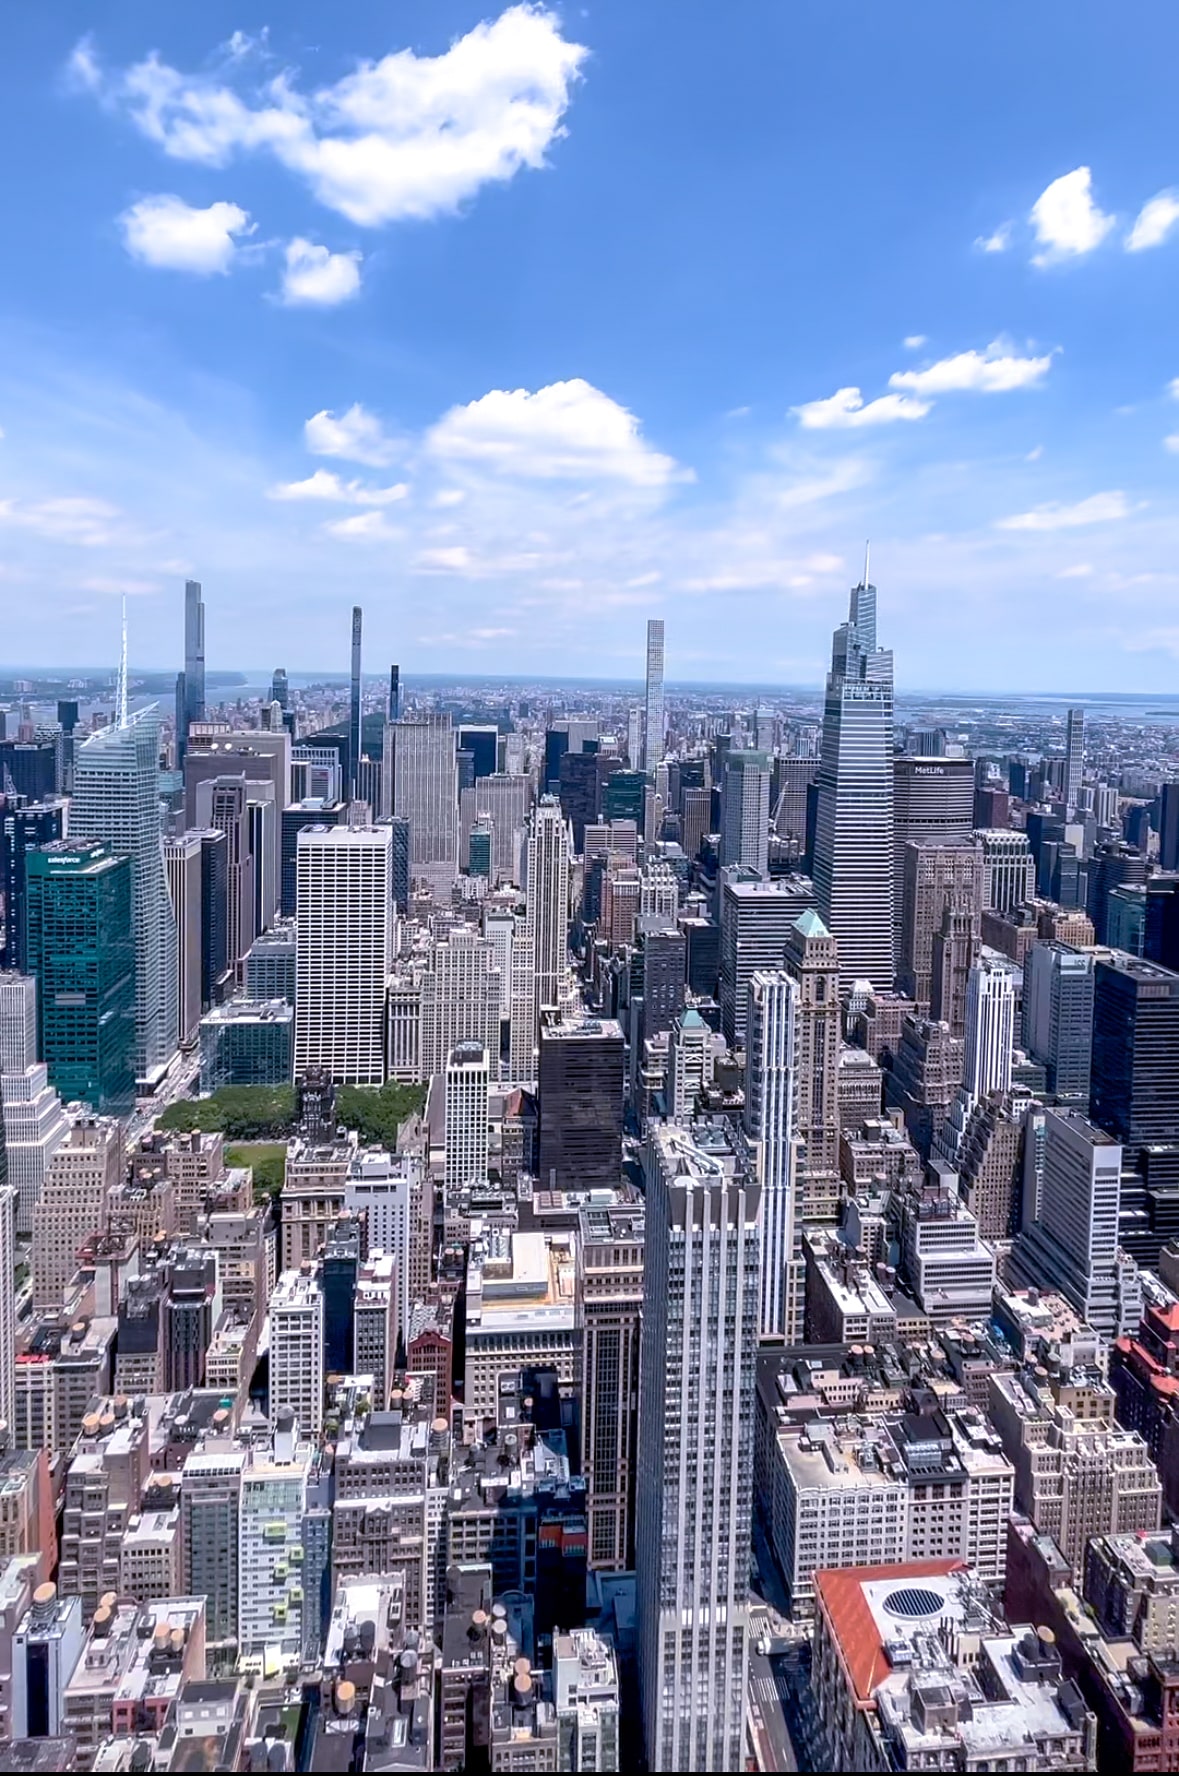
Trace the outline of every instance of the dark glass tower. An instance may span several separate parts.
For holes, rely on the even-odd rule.
[[[0,891],[3,895],[5,912],[3,939],[0,943],[0,967],[23,971],[25,967],[25,931],[26,855],[34,848],[62,838],[64,802],[37,803],[20,807],[0,796]]]
[[[539,1048],[539,1186],[543,1190],[615,1188],[619,1181],[622,1156],[624,1048],[622,1028],[616,1021],[588,1018],[541,1024]]]
[[[82,1100],[104,1114],[125,1114],[133,1108],[135,1095],[135,954],[132,924],[132,883],[130,859],[116,856],[104,842],[80,839],[59,841],[29,854],[27,860],[27,959],[29,972],[37,977],[40,1047],[51,1081],[64,1100]]]
[[[1090,1111],[1092,1120],[1122,1142],[1127,1164],[1136,1164],[1143,1146],[1179,1140],[1179,974],[1142,958],[1116,954],[1110,959],[1098,958],[1094,973],[1094,1013]]]

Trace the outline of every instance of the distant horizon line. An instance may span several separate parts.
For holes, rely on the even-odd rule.
[[[1014,698],[1071,702],[1152,701],[1179,706],[1179,692],[1089,690],[962,688],[939,686],[918,686],[896,689],[897,698],[943,698],[959,700]],[[645,677],[613,677],[601,674],[571,675],[504,673],[402,672],[400,678],[402,686],[418,684],[480,685],[627,688],[645,685]],[[799,682],[761,680],[664,678],[664,690],[686,690],[795,692],[823,695],[824,681]],[[110,674],[113,695],[118,668],[112,667],[0,665],[0,677],[97,678]],[[306,685],[347,685],[351,680],[349,671],[312,671],[286,667],[288,677],[306,681]],[[273,675],[275,668],[206,667],[206,674],[235,674],[240,686],[262,683]],[[171,675],[171,667],[142,667],[132,670],[131,678]],[[382,671],[362,673],[363,684],[388,683],[388,667]],[[213,688],[232,689],[232,684]]]

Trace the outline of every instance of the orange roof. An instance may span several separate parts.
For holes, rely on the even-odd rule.
[[[814,1573],[815,1587],[840,1648],[841,1657],[860,1703],[870,1702],[873,1691],[891,1669],[877,1624],[863,1593],[863,1584],[882,1579],[906,1580],[927,1577],[942,1577],[967,1569],[968,1563],[957,1558],[819,1570]]]

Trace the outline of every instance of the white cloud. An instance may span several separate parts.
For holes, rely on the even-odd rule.
[[[63,496],[24,504],[11,500],[0,500],[0,522],[24,529],[46,538],[85,547],[101,547],[117,539],[117,526],[121,516],[117,507],[102,499],[80,496]]]
[[[287,306],[304,305],[335,306],[354,297],[360,289],[360,268],[363,256],[360,252],[332,253],[324,247],[297,236],[287,244],[280,300]]]
[[[1093,495],[1073,505],[1051,503],[996,521],[996,528],[1011,531],[1050,532],[1121,520],[1129,515],[1130,507],[1123,492],[1115,490]]]
[[[65,78],[67,86],[79,92],[98,92],[103,84],[104,77],[94,49],[92,37],[88,34],[78,41],[67,59],[65,70]]]
[[[933,396],[957,391],[1006,392],[1032,386],[1043,380],[1051,366],[1053,353],[1038,357],[1022,357],[1015,355],[1000,341],[995,341],[983,352],[968,350],[943,359],[924,369],[892,373],[889,379],[890,388],[908,390],[920,396]]]
[[[930,403],[896,394],[883,396],[865,404],[859,387],[847,387],[837,391],[833,396],[792,407],[790,411],[805,429],[839,429],[920,419],[930,411]]]
[[[1168,383],[1167,390],[1169,396],[1173,399],[1179,400],[1179,377],[1171,379]]]
[[[406,483],[399,483],[383,488],[373,488],[355,480],[344,483],[335,473],[318,468],[311,476],[301,481],[278,484],[268,490],[268,497],[279,502],[308,501],[321,501],[377,507],[385,506],[403,500],[409,491]]]
[[[451,464],[463,463],[500,473],[534,479],[598,479],[625,483],[638,488],[658,488],[689,475],[643,440],[638,421],[628,410],[579,377],[536,390],[494,390],[467,405],[454,407],[431,428],[425,443],[433,457]]]
[[[1043,444],[1035,446],[1026,453],[1025,460],[1031,463],[1039,461],[1043,454]]]
[[[807,475],[773,492],[774,505],[784,510],[809,507],[819,501],[837,496],[863,486],[872,476],[872,465],[863,458],[848,457],[836,461],[819,473]]]
[[[324,528],[328,534],[344,540],[360,540],[365,541],[391,539],[400,534],[390,526],[381,510],[371,510],[327,523]]]
[[[987,254],[995,254],[1005,252],[1011,246],[1013,239],[1013,224],[1009,221],[1004,221],[990,235],[976,237],[974,245],[977,250]]]
[[[204,209],[191,207],[177,196],[160,194],[139,200],[119,218],[125,245],[131,256],[150,266],[187,271],[202,275],[228,272],[238,247],[237,236],[254,232],[248,213],[231,202],[216,202]]]
[[[402,453],[397,441],[389,437],[379,419],[359,403],[355,403],[338,418],[332,411],[322,410],[306,421],[304,431],[305,445],[313,455],[335,457],[375,467],[386,466]]]
[[[1161,245],[1170,235],[1179,221],[1179,193],[1174,190],[1164,190],[1151,199],[1144,205],[1125,240],[1126,251],[1135,252]]]
[[[1062,580],[1075,579],[1085,579],[1091,577],[1094,571],[1093,566],[1088,563],[1078,563],[1062,569],[1058,571],[1055,577]]]
[[[255,53],[265,54],[268,48],[269,26],[264,25],[256,37],[240,29],[235,29],[226,42],[219,46],[222,52],[234,61],[243,60]]]
[[[82,58],[82,83],[125,111],[139,129],[171,158],[225,167],[240,152],[267,152],[308,185],[318,200],[360,225],[376,227],[404,218],[423,218],[453,210],[490,181],[507,181],[523,168],[538,168],[556,137],[587,50],[563,38],[557,17],[543,5],[519,4],[476,26],[437,57],[420,57],[409,48],[357,64],[354,72],[319,90],[303,93],[285,73],[247,97],[219,76],[181,73],[152,54],[123,72],[103,78],[85,39],[72,54]]]
[[[468,498],[464,490],[453,488],[448,488],[437,491],[430,500],[431,506],[438,508],[451,508],[463,503]]]
[[[1164,448],[1170,452],[1175,453],[1179,453],[1179,433],[1173,433],[1164,437],[1163,442]]]
[[[1102,212],[1093,201],[1091,169],[1083,166],[1053,181],[1035,201],[1030,216],[1041,251],[1034,256],[1034,264],[1043,265],[1068,257],[1082,256],[1097,248],[1115,225],[1115,217]]]
[[[459,546],[428,548],[418,552],[412,563],[413,569],[419,572],[463,572],[472,565],[471,551],[465,546]]]
[[[903,346],[905,350],[920,350],[927,342],[927,336],[923,334],[915,334],[904,337]]]

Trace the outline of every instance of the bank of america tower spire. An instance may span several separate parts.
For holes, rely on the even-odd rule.
[[[818,910],[839,946],[841,988],[845,993],[854,981],[867,980],[877,989],[892,988],[894,973],[893,897],[893,662],[891,652],[876,647],[876,588],[870,583],[866,553],[863,580],[851,591],[848,621],[835,630],[831,669],[827,679],[815,829],[814,878]]]

